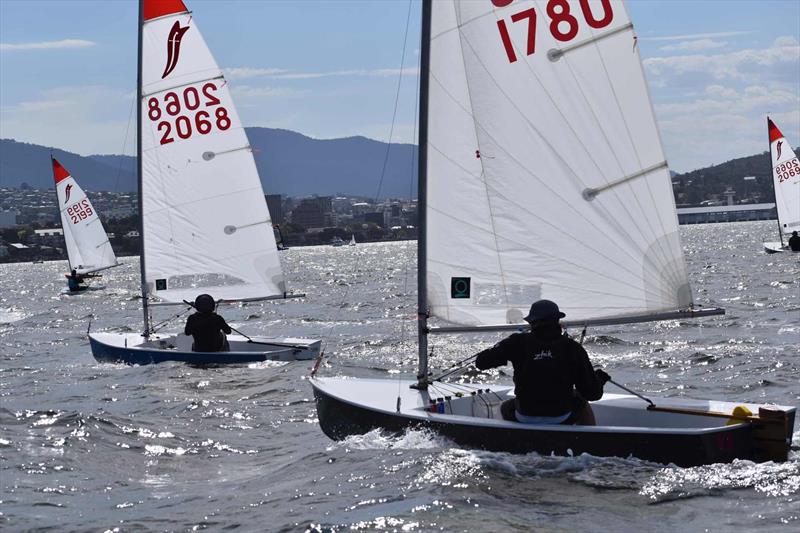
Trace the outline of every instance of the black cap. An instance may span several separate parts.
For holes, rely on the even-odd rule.
[[[558,305],[552,301],[543,299],[535,302],[531,305],[529,315],[523,319],[530,323],[545,320],[555,320],[566,317],[566,315],[560,311]]]
[[[194,307],[200,312],[207,313],[213,312],[216,306],[216,304],[212,296],[208,294],[202,294],[197,296],[194,303]]]

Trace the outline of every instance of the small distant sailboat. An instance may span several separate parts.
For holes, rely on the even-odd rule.
[[[356,241],[354,235],[355,234],[351,234],[351,238],[349,242],[349,246],[356,246]]]
[[[252,338],[241,334],[228,336],[230,352],[192,352],[192,338],[181,334],[157,334],[151,326],[150,307],[157,305],[183,305],[203,292],[224,303],[302,297],[287,293],[271,219],[247,136],[234,107],[227,81],[207,46],[193,16],[181,0],[139,0],[138,129],[137,141],[140,221],[142,243],[141,270],[144,330],[141,334],[93,333],[89,335],[92,352],[97,361],[142,364],[177,361],[206,364],[248,363],[257,361],[311,359],[320,352],[320,340],[289,338]]]
[[[768,117],[768,129],[773,182],[779,229],[779,242],[765,242],[763,245],[766,253],[775,253],[791,251],[783,237],[790,237],[793,231],[800,231],[800,162],[784,136],[771,119]]]
[[[119,264],[109,241],[107,234],[97,213],[87,196],[73,177],[55,158],[51,158],[62,227],[67,251],[70,272],[67,276],[72,286],[65,289],[64,293],[77,293],[86,290],[87,286],[78,284],[71,273],[74,269],[77,278],[100,277],[95,273],[113,267]]]
[[[746,404],[675,397],[646,399],[637,395],[607,393],[593,404],[597,426],[526,424],[504,420],[498,413],[500,402],[513,397],[513,385],[446,381],[445,377],[465,368],[469,358],[456,368],[433,376],[428,367],[428,337],[433,334],[526,330],[523,317],[532,302],[543,297],[557,302],[573,327],[622,324],[723,314],[724,310],[695,308],[681,244],[669,170],[662,148],[631,21],[621,1],[563,0],[558,11],[542,10],[544,2],[518,1],[423,0],[419,112],[418,379],[362,379],[316,376],[317,364],[311,378],[321,430],[333,440],[378,429],[396,432],[415,427],[429,428],[463,446],[506,452],[634,457],[685,466],[746,459],[786,461],[793,432],[796,407]]]

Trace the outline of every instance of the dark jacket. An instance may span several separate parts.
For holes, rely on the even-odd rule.
[[[222,333],[230,334],[232,331],[230,327],[221,316],[215,313],[204,313],[198,312],[189,316],[185,327],[185,334],[193,336],[194,339],[193,350],[199,352],[214,352],[219,351],[223,348],[224,340]]]
[[[574,406],[575,389],[584,399],[592,401],[600,399],[603,393],[603,385],[596,377],[586,352],[580,344],[562,334],[559,324],[533,332],[514,334],[477,355],[476,366],[480,369],[494,368],[511,362],[513,366],[517,412],[527,416],[558,416],[570,412]]]
[[[796,236],[792,235],[788,240],[788,245],[791,251],[796,251],[794,252],[800,251],[800,235]]]

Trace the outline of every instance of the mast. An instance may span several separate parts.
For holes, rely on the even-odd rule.
[[[417,312],[418,328],[418,371],[416,389],[427,390],[428,361],[427,356],[427,337],[428,331],[427,320],[428,316],[426,266],[427,261],[426,246],[426,229],[427,171],[428,103],[432,0],[422,0],[422,11],[420,61],[419,133],[418,142],[418,263],[417,267],[418,285],[418,308]]]
[[[776,216],[779,229],[779,238],[781,243],[781,247],[785,246],[783,239],[783,235],[778,207],[777,190],[775,186],[774,169],[774,165],[772,157],[770,126],[771,122],[769,116],[767,116],[768,122],[768,146],[770,166],[770,170],[769,177],[770,181],[773,185],[773,192],[776,208]]]
[[[137,171],[140,251],[140,268],[143,314],[144,336],[148,337],[150,332],[148,303],[146,287],[144,245],[143,191],[142,182],[143,173],[142,146],[142,126],[141,117],[142,95],[142,78],[143,33],[144,13],[144,0],[139,0],[138,33],[137,89]]]
[[[58,183],[56,182],[54,190],[56,197],[56,205],[59,212],[59,219],[61,220],[62,230],[62,234],[65,240],[65,248],[67,248],[67,254],[68,268],[71,274],[72,269],[71,260],[70,260],[68,247],[66,245],[66,236],[64,232],[66,231],[65,225],[61,216],[61,207],[60,200],[58,196]],[[55,160],[53,156],[52,150],[50,151],[51,163],[51,171],[54,172],[54,162]]]

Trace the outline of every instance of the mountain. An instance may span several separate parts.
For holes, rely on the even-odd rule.
[[[695,205],[721,195],[728,189],[735,191],[735,201],[762,202],[774,202],[774,190],[772,180],[772,172],[769,151],[763,153],[735,159],[719,164],[675,175],[672,179],[677,204]]]
[[[0,187],[16,188],[25,183],[36,189],[52,188],[54,183],[50,155],[56,158],[78,181],[84,189],[92,191],[108,191],[119,192],[136,190],[135,159],[131,157],[119,156],[92,156],[86,157],[59,149],[19,142],[9,139],[0,139]]]
[[[246,128],[265,192],[296,197],[315,195],[342,195],[366,197],[375,197],[380,187],[379,197],[408,197],[411,184],[416,184],[416,146],[409,144],[390,144],[361,137],[333,139],[314,139],[292,131],[266,128]],[[723,194],[726,189],[736,190],[736,200],[768,202],[774,200],[769,154],[765,152],[681,174],[672,173],[673,187],[678,205],[695,205]],[[79,181],[84,188],[91,191],[136,191],[135,158],[121,155],[94,155],[86,157],[52,148],[54,155]],[[49,162],[50,148],[8,140],[0,140],[0,187],[18,187],[24,182],[35,188],[44,189],[52,186],[52,175]]]
[[[266,128],[246,128],[265,192],[297,197],[342,194],[352,196],[375,197],[380,184],[380,197],[408,197],[411,182],[416,182],[416,146],[409,144],[389,144],[361,137],[352,137],[326,140],[314,139],[292,131]],[[129,191],[136,190],[135,158],[121,155],[96,155],[85,157],[53,148],[53,154],[78,180],[86,190]],[[0,140],[0,187],[18,187],[24,182],[35,188],[47,188],[53,186],[49,160],[50,148],[8,140]],[[386,167],[382,184],[381,177],[385,160]]]

